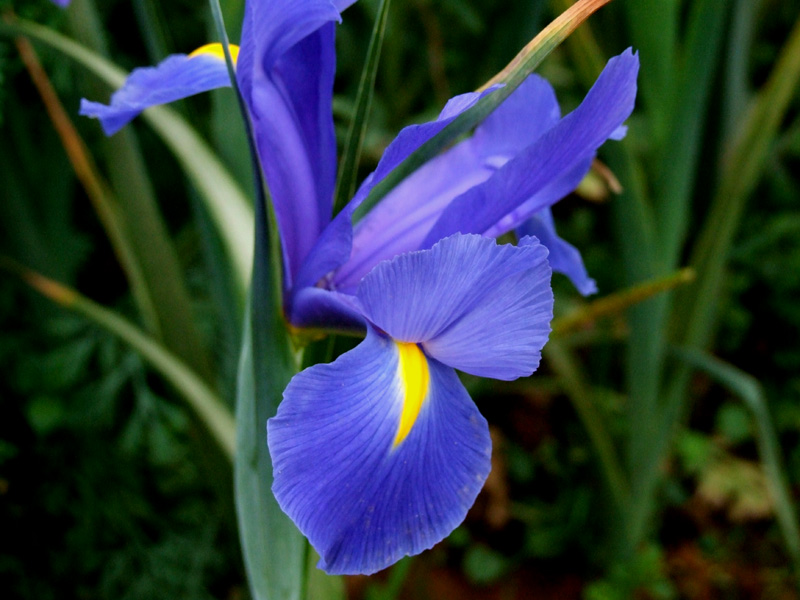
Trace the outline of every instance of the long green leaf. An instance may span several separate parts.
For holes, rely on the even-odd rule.
[[[241,356],[237,397],[237,421],[238,443],[234,469],[240,534],[251,593],[256,600],[304,600],[308,544],[291,521],[281,510],[272,493],[272,465],[266,441],[265,422],[276,413],[284,389],[298,369],[298,362],[292,354],[288,332],[282,317],[281,300],[281,257],[276,223],[264,190],[260,170],[255,170],[257,195],[255,238],[255,256],[250,298],[246,314],[245,335]],[[258,167],[255,150],[252,146],[254,166]]]
[[[127,320],[68,287],[9,261],[4,261],[2,266],[16,273],[34,289],[64,307],[75,311],[127,343],[135,350],[178,391],[202,422],[225,455],[232,460],[235,448],[235,428],[233,417],[213,391],[179,358]]]
[[[187,175],[200,193],[219,231],[231,260],[236,283],[244,298],[249,280],[253,248],[253,212],[248,199],[205,142],[189,124],[174,111],[162,106],[147,109],[142,115],[160,136],[174,154]],[[96,75],[112,88],[120,87],[126,78],[125,72],[98,54],[70,39],[47,28],[33,23],[20,20],[12,23],[0,21],[0,32],[9,35],[24,35],[44,43],[70,57]]]
[[[390,0],[380,0],[378,11],[368,49],[356,97],[355,109],[345,143],[343,155],[341,159],[334,198],[334,215],[341,211],[355,192],[359,162],[363,144],[367,129],[368,118],[372,100],[380,56],[389,10]]]
[[[632,43],[641,53],[642,66],[640,80],[640,89],[645,101],[654,136],[657,142],[663,139],[668,127],[667,119],[675,94],[674,80],[678,46],[678,30],[680,15],[680,0],[634,0],[623,3],[621,7],[626,10]]]
[[[706,111],[714,68],[718,59],[725,13],[721,10],[725,0],[702,0],[693,4],[680,74],[681,102],[676,104],[670,120],[662,158],[655,161],[661,167],[654,190],[653,210],[659,226],[658,233],[653,240],[652,268],[657,275],[675,268],[684,236]],[[628,523],[626,529],[629,553],[638,544],[654,506],[654,488],[659,480],[657,467],[667,450],[676,419],[683,413],[683,406],[670,404],[667,410],[661,406],[661,385],[665,359],[667,329],[665,323],[669,314],[671,296],[661,296],[634,308],[630,313],[631,332],[627,356],[630,432],[628,448],[632,487],[637,492],[631,499]],[[632,254],[640,252],[626,241]],[[626,227],[638,227],[629,220]],[[620,231],[620,240],[628,237]]]
[[[255,215],[254,258],[250,294],[245,315],[245,330],[240,359],[237,389],[237,447],[234,465],[236,503],[240,537],[251,595],[256,600],[304,600],[306,592],[308,543],[279,506],[271,490],[273,480],[271,459],[266,440],[266,421],[276,413],[283,391],[299,367],[299,361],[293,356],[288,331],[282,315],[282,288],[281,253],[275,218],[263,178],[249,115],[237,86],[221,8],[218,0],[210,0],[213,18],[224,49],[229,73],[238,101],[249,145],[256,194]]]
[[[206,379],[211,379],[211,360],[207,343],[198,330],[181,263],[158,204],[155,192],[135,132],[129,128],[112,137],[103,140],[106,159],[106,169],[134,250],[139,260],[159,321],[159,332],[166,346]],[[66,17],[74,34],[100,55],[108,55],[108,47],[100,19],[92,0],[73,0]],[[98,88],[92,77],[87,83],[90,89]]]
[[[774,503],[778,522],[789,554],[794,564],[796,573],[800,576],[800,529],[794,504],[781,457],[779,440],[774,430],[762,387],[754,377],[727,363],[697,349],[678,349],[673,350],[679,359],[706,373],[732,393],[740,398],[751,413],[756,425],[756,438],[758,448]]]
[[[669,133],[655,162],[658,166],[654,186],[654,203],[659,225],[659,254],[663,272],[676,268],[689,224],[692,193],[698,173],[700,151],[706,124],[709,102],[714,84],[714,75],[721,61],[723,36],[728,14],[729,0],[699,0],[692,4],[689,19],[689,27],[684,45],[678,78],[677,95],[680,101],[676,102],[669,124]]]
[[[484,97],[469,109],[462,113],[435,136],[420,146],[382,180],[374,186],[369,194],[354,212],[353,221],[359,221],[390,191],[417,169],[436,155],[459,136],[475,127],[482,121],[519,86],[552,51],[592,14],[611,0],[579,0],[551,23],[524,48],[504,69],[483,86],[482,90],[496,84],[502,84],[501,88]]]
[[[146,330],[156,337],[160,337],[159,319],[145,277],[123,221],[119,213],[117,202],[106,181],[102,178],[92,157],[60,100],[40,62],[33,47],[27,38],[20,36],[15,40],[19,53],[44,104],[54,128],[58,134],[76,177],[82,185],[104,229],[117,258],[126,275],[131,292]]]
[[[614,509],[618,517],[624,512],[628,503],[630,491],[629,484],[612,439],[601,415],[594,404],[589,387],[582,376],[575,359],[567,348],[556,340],[550,340],[543,350],[543,354],[548,363],[554,371],[567,394],[586,431],[591,442],[603,476],[603,480],[613,502]]]
[[[691,263],[698,271],[698,282],[679,295],[675,318],[687,323],[682,345],[695,347],[705,345],[714,330],[714,314],[728,256],[743,216],[747,200],[764,171],[770,150],[776,139],[778,128],[800,85],[800,17],[796,22],[774,68],[724,157],[718,186],[711,207],[692,255]]]
[[[281,510],[272,493],[272,466],[266,442],[266,420],[273,415],[283,388],[291,376],[291,361],[285,344],[275,349],[275,354],[268,359],[262,355],[264,362],[254,359],[255,347],[253,337],[252,312],[248,309],[239,368],[236,417],[237,431],[236,459],[234,464],[236,501],[240,538],[252,597],[256,600],[301,600],[305,567],[306,542],[295,526]],[[263,346],[269,344],[265,338],[256,345]],[[267,332],[259,331],[259,337],[266,338]]]

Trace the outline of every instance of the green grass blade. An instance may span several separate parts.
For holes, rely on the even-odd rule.
[[[266,440],[266,423],[276,412],[286,386],[299,368],[299,361],[293,354],[282,308],[282,288],[281,251],[276,222],[263,178],[249,116],[237,87],[221,9],[217,0],[210,0],[213,17],[224,48],[229,72],[243,118],[249,147],[255,185],[254,256],[250,294],[245,315],[244,336],[240,357],[237,391],[237,447],[234,465],[235,495],[240,538],[251,595],[255,600],[304,600],[306,593],[308,553],[308,543],[281,509],[272,493],[272,464]]]
[[[334,215],[339,213],[354,194],[356,186],[360,157],[367,128],[369,114],[373,96],[378,67],[389,11],[390,0],[381,0],[374,25],[357,93],[353,117],[349,127],[343,154],[340,163],[336,189],[334,196]]]
[[[680,247],[686,230],[687,213],[695,176],[694,171],[702,137],[702,127],[714,68],[718,59],[725,12],[715,12],[725,0],[703,0],[692,5],[689,15],[689,25],[680,61],[678,101],[670,108],[663,148],[653,162],[662,169],[653,188],[653,204],[642,198],[644,186],[636,186],[627,207],[616,202],[617,238],[621,242],[628,281],[665,273],[676,266]],[[630,471],[632,495],[620,547],[622,560],[632,556],[646,533],[655,504],[655,489],[660,479],[658,467],[668,450],[677,421],[683,413],[685,395],[675,384],[680,378],[671,377],[668,398],[664,400],[662,387],[666,350],[667,321],[671,304],[671,295],[660,295],[629,310],[630,333],[626,362],[629,423],[628,464]],[[615,171],[619,168],[620,160],[609,163]],[[617,172],[627,186],[629,179],[621,172]],[[657,235],[654,223],[659,223]]]
[[[538,35],[500,72],[481,88],[484,89],[495,84],[503,84],[503,87],[483,98],[472,107],[462,113],[440,132],[413,152],[381,181],[375,185],[367,197],[355,211],[353,217],[354,222],[364,217],[384,196],[418,168],[436,155],[460,135],[470,130],[482,121],[501,103],[509,96],[542,61],[582,23],[592,14],[611,0],[579,0],[567,11],[554,20]]]
[[[761,0],[734,0],[732,12],[730,32],[728,39],[725,61],[725,86],[722,94],[723,104],[722,139],[728,139],[737,128],[746,111],[747,105],[751,95],[749,80],[749,62],[758,21],[757,17]]]
[[[558,337],[603,317],[619,313],[658,294],[671,290],[681,285],[689,283],[695,279],[695,272],[690,268],[686,268],[668,276],[648,281],[592,301],[582,307],[563,317],[556,318],[551,322],[552,332],[552,337]]]
[[[622,5],[627,13],[631,42],[636,49],[640,51],[641,61],[640,90],[644,99],[653,135],[657,141],[662,140],[667,131],[668,124],[667,120],[675,94],[674,80],[678,46],[678,30],[680,15],[680,0],[635,0],[626,2]]]
[[[186,174],[197,189],[218,229],[230,258],[236,284],[244,299],[249,280],[253,248],[253,212],[249,200],[206,143],[188,123],[174,111],[164,106],[147,109],[143,115],[173,153]],[[24,35],[46,44],[70,57],[96,75],[112,88],[120,87],[126,78],[125,72],[95,52],[58,33],[34,23],[19,20],[12,23],[0,21],[0,32],[9,35]]]
[[[158,316],[161,338],[166,346],[206,379],[211,378],[211,361],[208,345],[197,328],[191,299],[186,285],[182,266],[158,205],[156,197],[137,138],[133,130],[129,128],[117,135],[103,140],[106,170],[118,201],[120,213],[128,231],[133,248],[139,260]],[[66,14],[69,25],[76,37],[85,41],[88,46],[102,55],[108,55],[108,51],[103,28],[92,0],[73,0]],[[98,86],[93,79],[87,82],[90,89]]]
[[[235,449],[235,428],[233,417],[213,391],[182,361],[162,345],[121,316],[103,307],[68,287],[9,261],[4,261],[2,266],[16,273],[28,284],[42,294],[65,308],[75,311],[130,345],[135,350],[176,389],[199,418],[225,455],[232,460]]]
[[[660,255],[663,272],[676,268],[691,218],[690,214],[692,195],[696,178],[711,93],[722,54],[723,35],[728,15],[729,0],[700,0],[692,4],[689,16],[689,25],[684,44],[678,77],[677,98],[669,125],[669,131],[656,163],[659,167],[654,184],[654,206],[660,226]]]
[[[281,300],[281,257],[276,223],[264,191],[260,171],[255,171],[257,195],[255,226],[255,256],[250,300],[245,319],[245,337],[241,354],[237,400],[237,419],[238,445],[235,466],[236,497],[240,534],[251,593],[255,600],[303,600],[305,596],[307,557],[307,542],[280,508],[272,493],[272,465],[266,441],[266,421],[276,413],[284,389],[298,369],[299,361],[293,356],[287,329],[282,317]],[[254,167],[258,161],[253,153]]]
[[[776,64],[723,159],[718,187],[691,258],[691,263],[698,273],[698,282],[681,292],[674,317],[686,324],[682,346],[699,347],[707,343],[714,329],[714,315],[728,257],[741,222],[747,200],[764,171],[770,150],[775,142],[780,124],[800,86],[800,18],[795,23]]]
[[[595,453],[605,485],[613,502],[615,512],[619,516],[625,511],[629,497],[629,485],[612,439],[605,424],[592,399],[590,390],[582,375],[575,359],[565,347],[556,340],[551,339],[542,352],[548,364],[553,370],[567,394],[587,433]]]
[[[140,33],[146,46],[149,59],[154,64],[162,60],[167,56],[172,45],[168,28],[164,26],[165,20],[162,13],[161,5],[153,0],[134,0],[133,7],[138,24]]]
[[[282,512],[272,493],[272,466],[266,443],[266,421],[275,411],[283,389],[291,375],[291,360],[285,347],[279,348],[277,354],[268,362],[259,363],[254,358],[251,311],[247,310],[245,336],[240,359],[236,409],[237,439],[236,459],[234,464],[236,501],[240,538],[252,597],[256,600],[301,600],[305,567],[306,542],[289,518]]]
[[[92,157],[60,100],[28,39],[20,36],[15,40],[19,53],[44,104],[49,117],[60,139],[75,174],[91,203],[104,229],[117,258],[124,271],[140,316],[147,330],[156,337],[160,337],[159,320],[145,277],[123,221],[120,216],[117,203],[108,185],[101,176]]]
[[[754,377],[727,363],[697,349],[679,349],[674,351],[677,358],[704,372],[741,399],[750,412],[755,422],[756,442],[775,506],[776,516],[789,554],[794,564],[795,572],[800,576],[800,530],[780,451],[780,444],[773,426],[762,387]]]
[[[155,107],[144,113],[145,118],[171,150],[200,194],[226,248],[237,288],[244,296],[252,263],[253,210],[246,196],[227,170],[219,161],[207,144],[190,125],[173,111],[164,107]]]

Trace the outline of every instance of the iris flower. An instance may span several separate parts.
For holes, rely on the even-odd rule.
[[[352,214],[376,184],[416,149],[491,90],[453,97],[435,121],[403,128],[347,207],[334,218],[331,213],[336,171],[336,152],[331,105],[335,63],[334,26],[351,0],[248,0],[235,76],[253,125],[257,148],[275,208],[283,251],[285,316],[294,327],[359,328],[366,339],[333,362],[310,367],[292,378],[276,416],[269,421],[267,438],[274,469],[273,491],[280,505],[320,553],[320,567],[330,573],[372,573],[439,542],[463,520],[489,473],[491,446],[487,425],[454,371],[507,380],[529,375],[537,368],[552,318],[551,266],[567,274],[583,294],[595,291],[576,249],[556,236],[549,207],[574,189],[589,168],[598,147],[609,138],[619,139],[634,103],[639,59],[630,50],[612,58],[580,106],[562,119],[553,90],[545,80],[533,74],[466,139],[424,165],[395,188],[357,224],[352,225]],[[98,118],[109,135],[150,106],[229,84],[219,45],[210,45],[191,54],[171,56],[154,68],[135,70],[108,106],[84,100],[81,113]],[[519,235],[518,245],[498,245],[494,237],[513,231]]]

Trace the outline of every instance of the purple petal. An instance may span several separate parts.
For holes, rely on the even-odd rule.
[[[68,6],[71,0],[52,0],[52,2],[61,7],[64,8]]]
[[[293,292],[289,309],[288,320],[295,327],[304,328],[358,332],[363,332],[366,324],[360,305],[354,296],[318,287],[303,287]]]
[[[250,95],[252,86],[259,78],[263,72],[269,72],[277,61],[292,47],[327,23],[333,21],[341,21],[340,13],[356,0],[246,0],[242,34],[242,47],[241,64],[243,68],[237,74],[239,85],[246,98]]]
[[[287,318],[295,327],[310,327],[356,329],[363,330],[364,324],[359,305],[353,296],[322,288],[316,286],[325,276],[345,262],[350,254],[352,239],[352,230],[351,217],[355,206],[349,205],[337,215],[322,233],[303,263],[297,276],[294,287],[289,290],[286,305]]]
[[[481,92],[476,92],[463,94],[450,99],[440,114],[438,120],[418,125],[412,125],[403,129],[385,151],[376,169],[358,191],[355,197],[356,202],[365,199],[374,186],[378,183],[413,152],[441,131],[463,112],[473,106],[484,96],[496,90],[496,86]]]
[[[335,68],[334,21],[340,20],[338,7],[329,1],[319,0],[301,2],[282,0],[271,2],[249,0],[246,6],[242,47],[237,68],[237,81],[250,113],[260,160],[273,201],[284,252],[287,289],[292,286],[304,259],[331,218],[332,201],[336,172],[336,147],[332,114],[332,93]]]
[[[618,127],[629,117],[634,105],[639,62],[637,56],[628,50],[622,54],[611,59],[580,106],[549,130],[532,145],[502,166],[492,178],[473,188],[450,203],[423,242],[423,247],[430,246],[438,240],[459,231],[463,233],[487,231],[523,202],[591,157],[607,138],[619,133]],[[533,207],[535,213],[544,206]]]
[[[123,86],[112,95],[110,105],[89,101],[85,99],[81,100],[80,115],[99,119],[106,135],[112,135],[148,107],[171,102],[213,89],[230,86],[230,80],[225,62],[216,55],[208,54],[189,55],[179,54],[169,56],[156,66],[136,69],[130,74]]]
[[[361,279],[378,263],[408,251],[418,249],[426,235],[448,203],[455,197],[482,182],[493,173],[494,169],[485,165],[485,161],[470,144],[464,142],[429,161],[395,188],[356,225],[351,254],[346,263],[335,273],[333,281],[338,290],[354,291]]]
[[[474,136],[431,160],[409,176],[387,195],[356,227],[351,259],[335,275],[335,284],[341,289],[354,289],[360,279],[378,262],[389,259],[401,253],[420,248],[427,233],[451,200],[492,176],[498,166],[535,140],[559,120],[559,109],[552,87],[541,77],[531,76],[477,128]],[[473,105],[480,98],[472,93],[451,99],[437,121],[404,129],[396,141],[389,146],[376,171],[360,190],[357,199],[363,199],[374,185],[421,144],[443,128],[442,121],[454,117]]]
[[[548,259],[553,270],[567,276],[582,295],[590,295],[597,292],[597,287],[595,281],[589,277],[579,251],[573,246],[559,237],[556,232],[550,208],[548,207],[533,216],[516,229],[518,236],[535,236],[549,251]]]
[[[441,241],[428,250],[408,253],[380,264],[365,277],[359,286],[357,296],[368,319],[395,339],[422,344],[428,354],[445,364],[472,374],[500,379],[511,379],[532,374],[539,364],[541,350],[549,334],[553,300],[546,249],[534,241],[526,241],[522,246],[498,245],[494,240],[475,235],[455,235]]]
[[[452,370],[433,359],[424,359],[430,376],[421,409],[406,437],[398,442],[405,390],[399,368],[398,344],[370,329],[366,340],[331,364],[316,365],[295,376],[287,388],[276,417],[268,421],[268,441],[274,468],[273,490],[280,505],[321,555],[319,567],[330,573],[369,574],[385,568],[406,555],[413,555],[433,546],[462,522],[489,473],[491,447],[488,426]]]
[[[482,234],[488,237],[497,237],[516,228],[533,216],[542,211],[542,207],[549,207],[576,189],[591,167],[594,156],[593,154],[583,160],[577,161],[574,166],[553,180],[531,197],[517,206],[508,214]],[[549,249],[548,245],[540,238],[543,244]],[[501,172],[496,176],[502,176]]]
[[[476,130],[470,141],[481,155],[486,157],[499,156],[510,158],[526,148],[557,123],[560,118],[560,109],[553,88],[544,78],[534,74],[528,77],[501,105],[496,108]]]

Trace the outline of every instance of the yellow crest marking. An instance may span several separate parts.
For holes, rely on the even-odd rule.
[[[224,49],[221,43],[211,43],[200,47],[189,54],[189,58],[191,58],[202,55],[210,55],[225,61]],[[231,44],[230,43],[229,48],[234,66],[238,60],[239,46]]]
[[[393,443],[393,449],[403,442],[410,432],[418,416],[428,391],[430,375],[427,359],[417,344],[413,343],[396,342],[399,354],[398,371],[404,393],[403,406],[398,430]]]

